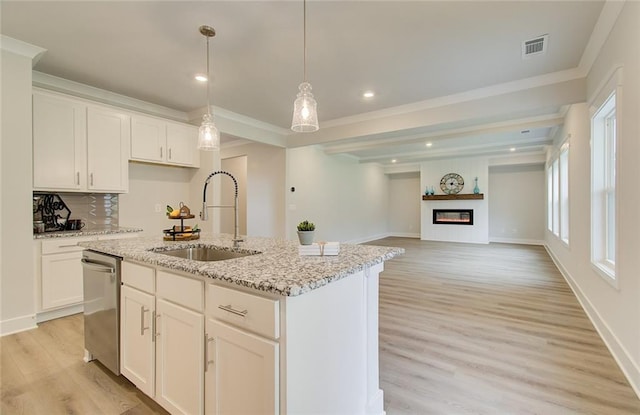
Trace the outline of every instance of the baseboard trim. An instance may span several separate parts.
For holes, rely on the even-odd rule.
[[[389,233],[381,233],[383,234],[379,234],[366,237],[358,238],[347,241],[343,242],[345,243],[352,244],[361,244],[384,238],[391,236]]]
[[[41,323],[46,321],[63,317],[75,314],[81,313],[85,310],[83,304],[77,304],[72,306],[62,308],[54,310],[41,312],[36,315],[36,322]]]
[[[8,335],[37,328],[36,321],[36,316],[33,314],[23,316],[6,320],[0,321],[0,336]]]
[[[507,243],[516,244],[533,245],[537,245],[544,246],[545,244],[544,240],[526,239],[511,238],[495,237],[490,237],[489,239],[490,243]]]
[[[392,232],[387,235],[390,237],[397,237],[410,238],[419,239],[420,237],[420,233],[408,233],[396,232]]]
[[[623,345],[619,341],[616,336],[602,318],[594,306],[584,294],[572,276],[548,246],[548,244],[543,245],[554,263],[557,267],[576,297],[601,338],[610,352],[636,394],[640,399],[640,368],[636,363]]]

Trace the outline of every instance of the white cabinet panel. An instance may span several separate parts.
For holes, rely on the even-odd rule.
[[[42,291],[42,310],[47,310],[69,305],[82,303],[83,299],[83,282],[82,280],[83,272],[81,264],[82,251],[42,256]]]
[[[197,147],[198,128],[194,126],[167,121],[159,118],[137,115],[133,115],[131,122],[131,160],[172,165],[177,165],[189,167],[199,167],[199,151]]]
[[[204,369],[203,365],[204,353],[204,316],[200,314],[158,298],[157,303],[157,321],[156,394],[155,398],[157,402],[172,413],[193,414],[202,414],[204,403]]]
[[[110,191],[123,193],[128,191],[128,167],[130,132],[130,117],[124,113],[111,109],[95,107],[89,107],[87,113],[87,147],[88,189],[92,191]]]
[[[149,396],[154,398],[155,384],[155,341],[153,332],[154,328],[155,304],[154,296],[125,285],[121,289],[121,319],[120,323],[121,345],[121,373],[137,386],[140,390]]]
[[[200,163],[199,158],[199,150],[197,150],[197,146],[198,128],[194,126],[174,123],[167,123],[167,162],[194,167],[199,167]]]
[[[166,130],[166,125],[164,121],[156,118],[138,115],[134,115],[131,120],[131,159],[152,162],[161,162],[165,160]]]
[[[33,183],[34,189],[50,190],[79,190],[86,186],[85,164],[86,144],[86,117],[85,106],[80,102],[45,93],[33,92]]]
[[[128,158],[130,130],[130,117],[127,113],[105,106],[89,106],[87,101],[47,91],[33,90],[33,155],[34,189],[54,191],[82,191],[124,193],[128,191]]]
[[[205,409],[207,414],[279,414],[279,347],[277,343],[237,329],[212,319],[207,318],[207,369],[205,377],[206,390],[205,395]]]

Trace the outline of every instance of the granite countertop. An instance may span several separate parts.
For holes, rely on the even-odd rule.
[[[109,226],[111,227],[93,228],[88,228],[86,227],[80,230],[72,230],[52,232],[38,233],[33,235],[33,239],[43,239],[58,238],[77,237],[114,234],[123,233],[133,233],[142,232],[143,230],[139,228],[119,227]]]
[[[256,251],[260,254],[222,261],[203,262],[179,258],[162,254],[151,250],[168,250],[187,247],[212,246],[228,250],[235,250],[232,246],[232,235],[221,234],[192,241],[163,241],[162,237],[143,237],[112,240],[83,242],[78,245],[97,251],[152,265],[185,272],[198,276],[225,281],[258,290],[288,296],[297,296],[404,253],[404,249],[398,248],[367,245],[341,244],[339,256],[299,256],[297,242],[266,238],[247,237],[240,245],[239,251]]]

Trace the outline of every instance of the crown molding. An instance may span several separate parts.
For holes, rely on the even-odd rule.
[[[585,76],[590,72],[592,66],[604,45],[620,14],[625,3],[625,0],[607,0],[602,9],[580,61],[578,67],[581,73]]]
[[[37,63],[42,56],[47,50],[43,48],[3,35],[0,35],[0,49],[19,55],[23,56],[32,60],[32,68]]]
[[[33,71],[33,86],[55,91],[98,102],[122,108],[181,122],[188,122],[188,118],[186,113],[126,96],[73,81],[36,71]]]

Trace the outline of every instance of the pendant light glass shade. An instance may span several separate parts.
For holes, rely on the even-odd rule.
[[[219,131],[213,122],[210,114],[205,114],[201,125],[199,129],[198,149],[208,151],[216,151],[220,149],[220,138]]]
[[[211,27],[204,25],[199,28],[200,33],[206,37],[206,56],[207,60],[206,64],[207,72],[207,113],[203,116],[203,120],[199,129],[198,146],[197,144],[199,150],[212,151],[220,150],[220,136],[218,128],[215,126],[211,112],[210,97],[210,80],[211,78],[209,68],[209,38],[215,36],[215,30]]]
[[[294,109],[291,129],[296,132],[313,132],[319,129],[317,114],[317,104],[311,92],[312,88],[308,82],[304,82],[299,85],[299,92],[294,103]]]
[[[312,88],[311,84],[307,82],[306,69],[306,0],[303,0],[303,49],[304,53],[303,58],[303,68],[304,80],[299,86],[299,91],[294,102],[294,108],[291,129],[295,132],[316,132],[319,128],[317,113],[317,104],[311,92]]]

